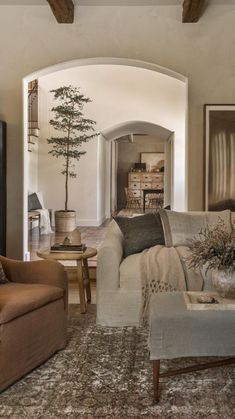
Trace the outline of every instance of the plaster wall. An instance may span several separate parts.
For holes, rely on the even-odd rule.
[[[188,155],[189,189],[188,201],[190,210],[202,210],[204,203],[203,162],[204,145],[203,140],[203,104],[208,103],[234,103],[235,91],[235,56],[233,52],[235,41],[234,21],[235,17],[235,6],[231,4],[209,5],[203,16],[197,24],[181,24],[182,5],[113,7],[103,6],[92,7],[80,6],[75,9],[75,23],[71,25],[59,25],[55,20],[48,6],[0,6],[0,118],[8,123],[8,137],[7,208],[7,252],[9,256],[18,258],[22,256],[23,215],[22,210],[22,172],[23,168],[22,131],[22,78],[39,69],[68,60],[89,57],[124,57],[156,63],[189,77],[189,138]]]
[[[38,186],[43,192],[46,207],[55,209],[63,209],[64,201],[64,177],[61,173],[63,160],[52,158],[48,152],[51,148],[47,143],[47,139],[55,134],[48,121],[53,117],[51,110],[54,104],[53,96],[49,91],[58,87],[70,84],[81,88],[81,92],[86,96],[91,98],[92,102],[86,105],[83,111],[85,116],[96,121],[96,130],[101,133],[110,127],[130,121],[136,121],[141,120],[154,123],[168,129],[168,136],[173,130],[177,139],[175,153],[177,157],[175,164],[178,168],[175,178],[176,209],[184,209],[185,161],[185,156],[183,152],[185,141],[185,113],[186,101],[185,94],[186,88],[184,82],[172,78],[166,75],[140,68],[116,65],[98,65],[71,68],[47,75],[38,79],[39,91],[39,125],[40,129],[38,175]],[[99,225],[105,219],[105,204],[104,187],[105,183],[104,162],[104,138],[102,135],[81,146],[86,153],[75,165],[78,178],[69,179],[69,208],[77,210],[77,225]],[[97,178],[101,180],[97,186]]]

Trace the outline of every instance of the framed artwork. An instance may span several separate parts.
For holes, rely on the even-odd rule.
[[[165,155],[164,153],[158,152],[142,152],[141,155],[141,163],[146,163],[146,168],[147,170],[152,171],[162,172],[164,171]]]
[[[205,105],[204,108],[205,145],[205,210],[212,211],[217,211],[227,209],[235,211],[235,105]]]

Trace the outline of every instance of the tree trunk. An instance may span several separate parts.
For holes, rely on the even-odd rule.
[[[65,211],[68,211],[68,186],[69,168],[69,149],[70,131],[70,121],[69,124],[68,133],[66,149],[67,153],[66,166],[66,171],[65,188]]]
[[[66,174],[65,185],[65,211],[68,211],[68,170],[66,170]]]

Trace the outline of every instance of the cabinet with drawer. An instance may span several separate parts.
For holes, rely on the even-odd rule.
[[[140,188],[140,182],[136,182],[130,181],[128,187],[133,190],[137,190],[135,189],[139,190]]]
[[[128,175],[128,187],[134,197],[140,197],[141,199],[141,204],[143,207],[143,190],[146,189],[164,189],[164,173],[160,172],[161,173],[151,172],[130,172]],[[148,206],[149,196],[149,195],[146,196],[146,202]]]
[[[162,173],[153,173],[152,176],[152,181],[158,183],[163,183],[164,174]]]
[[[158,182],[160,183],[154,182],[153,182],[151,187],[154,189],[163,189],[164,185],[163,186],[163,182]]]
[[[152,183],[150,182],[141,182],[141,190],[146,189],[151,189],[152,187]]]
[[[142,174],[141,178],[142,182],[152,182],[152,180],[153,178],[151,173],[142,173]]]
[[[130,172],[128,175],[128,181],[131,182],[140,182],[142,178],[141,175],[143,174],[141,173]]]

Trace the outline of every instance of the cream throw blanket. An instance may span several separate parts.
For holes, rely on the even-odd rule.
[[[48,209],[46,209],[42,208],[44,209],[39,209],[36,211],[40,213],[40,234],[44,235],[53,233],[52,229],[51,228],[50,218]]]
[[[203,286],[203,279],[201,273],[188,269],[185,259],[189,250],[188,247],[183,246],[179,247],[167,247],[158,245],[142,251],[141,258],[141,268],[142,290],[143,301],[142,314],[142,320],[146,320],[148,316],[148,307],[151,294],[159,292],[183,291],[188,290],[200,291]]]

